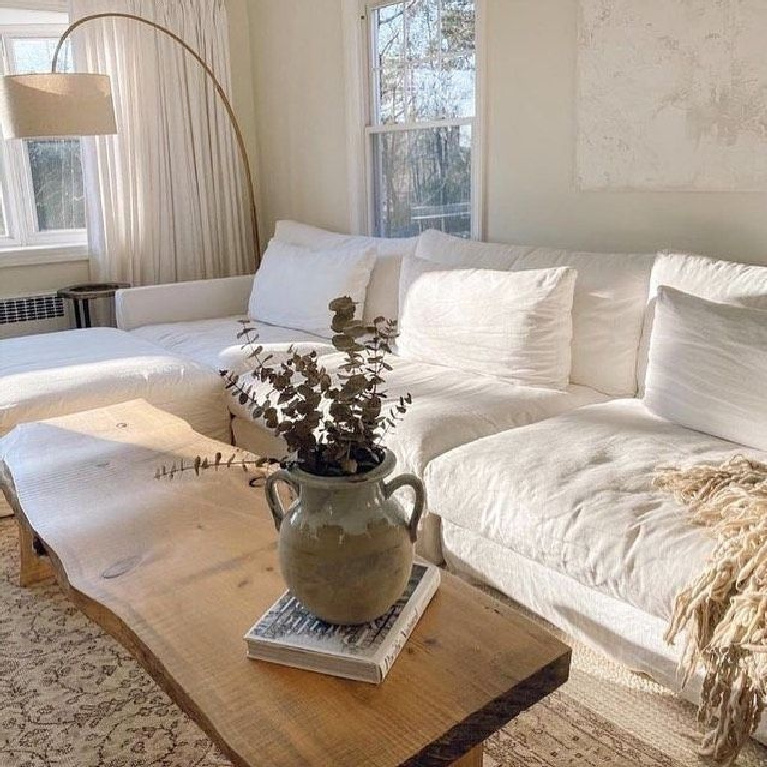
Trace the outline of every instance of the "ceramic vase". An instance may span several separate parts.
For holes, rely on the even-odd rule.
[[[410,577],[418,524],[424,508],[424,489],[420,478],[409,474],[400,475],[391,481],[385,480],[395,470],[396,458],[387,450],[383,462],[370,472],[348,477],[322,477],[297,469],[278,471],[269,476],[266,485],[266,497],[279,533],[279,560],[282,574],[289,589],[310,612],[327,622],[337,624],[358,624],[368,622],[386,613],[402,594]],[[415,506],[409,518],[393,493],[406,485],[415,490]],[[295,500],[287,510],[283,506],[277,490],[280,482],[292,487]]]

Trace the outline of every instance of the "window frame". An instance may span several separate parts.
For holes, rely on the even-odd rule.
[[[5,265],[9,260],[16,264],[25,263],[24,254],[28,252],[30,256],[29,263],[40,263],[46,251],[53,261],[66,260],[75,251],[84,253],[87,249],[87,229],[39,230],[29,155],[22,139],[5,140],[0,137],[0,183],[2,187],[3,209],[6,227],[6,235],[0,234],[0,259]],[[8,39],[41,38],[57,40],[66,29],[67,24],[41,24],[40,23],[0,25],[0,73],[5,74],[13,71],[13,54]]]
[[[349,123],[349,174],[351,206],[350,227],[354,233],[376,235],[377,219],[374,164],[377,160],[374,145],[375,136],[385,133],[470,125],[472,130],[471,161],[471,238],[477,240],[483,239],[485,230],[485,154],[484,150],[485,100],[484,94],[485,68],[485,0],[475,0],[475,110],[473,118],[451,118],[413,123],[381,124],[376,113],[377,105],[371,76],[376,48],[375,32],[371,19],[372,13],[381,8],[396,4],[403,0],[347,0],[345,39],[347,49],[346,70],[349,93],[348,119]]]

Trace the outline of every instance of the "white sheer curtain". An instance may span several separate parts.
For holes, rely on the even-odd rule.
[[[227,115],[201,67],[172,40],[139,23],[124,19],[90,21],[73,34],[77,69],[111,75],[119,135],[84,139],[84,160],[87,193],[89,238],[92,252],[92,277],[99,280],[117,280],[142,285],[234,275],[252,272],[255,256],[244,176],[236,143]],[[70,0],[71,20],[101,12],[123,12],[139,15],[166,26],[202,55],[229,93],[230,77],[227,15],[224,0]]]

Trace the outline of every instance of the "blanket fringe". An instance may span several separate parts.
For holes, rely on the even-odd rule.
[[[767,465],[741,456],[736,456],[718,466],[700,465],[687,469],[661,470],[655,479],[655,486],[671,493],[679,503],[687,507],[695,524],[711,528],[716,538],[715,548],[705,569],[677,597],[674,612],[665,639],[672,644],[681,632],[686,632],[686,644],[681,663],[685,686],[698,668],[703,668],[704,681],[698,717],[706,729],[700,752],[721,764],[731,765],[748,739],[756,730],[767,700]]]

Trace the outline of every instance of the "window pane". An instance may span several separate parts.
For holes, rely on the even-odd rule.
[[[405,16],[404,20],[406,32],[407,52],[407,58],[411,60],[422,60],[434,57],[439,49],[440,45],[440,0],[408,0],[405,4]]]
[[[441,66],[427,66],[412,68],[412,85],[410,93],[410,112],[409,121],[413,122],[429,120],[452,119],[475,116],[475,73],[474,58],[473,54],[469,56],[457,56],[444,59]]]
[[[373,16],[374,50],[373,90],[375,101],[375,114],[379,124],[403,123],[454,118],[473,117],[475,113],[475,0],[405,0],[376,10]]]
[[[452,234],[469,237],[471,233],[471,126],[465,125],[428,129],[396,131],[373,135],[376,170],[376,232],[379,236],[394,237],[414,236],[428,229],[438,229]]]
[[[52,61],[57,42],[54,38],[11,38],[12,69],[15,74],[46,73],[51,71]],[[70,42],[66,41],[59,57],[58,72],[71,72],[73,69]]]
[[[32,140],[26,142],[31,171],[35,206],[39,231],[82,229],[86,226],[81,154],[81,145],[79,140]]]
[[[442,51],[448,53],[466,53],[473,52],[476,47],[476,30],[475,0],[442,0],[441,39]]]

